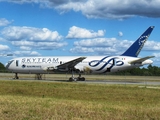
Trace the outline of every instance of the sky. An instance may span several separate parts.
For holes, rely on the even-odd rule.
[[[155,26],[155,27],[147,42],[145,43],[144,47],[138,57],[143,57],[152,55],[156,57],[151,59],[154,61],[153,65],[160,67],[160,0],[103,0],[103,3],[99,0],[0,0],[0,62],[4,64],[9,60],[16,57],[29,56],[81,56],[112,55],[121,55],[143,32],[150,26]],[[8,54],[13,54],[13,56],[5,56]]]

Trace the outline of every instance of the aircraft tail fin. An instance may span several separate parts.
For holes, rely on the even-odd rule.
[[[154,26],[150,26],[136,41],[121,55],[124,56],[128,56],[137,57],[139,54],[144,45],[144,44],[147,40],[151,33],[154,28]]]

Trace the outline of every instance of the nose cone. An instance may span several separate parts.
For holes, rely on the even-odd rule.
[[[9,63],[7,63],[3,66],[5,66],[6,69],[8,64]]]
[[[5,66],[6,69],[10,68],[9,67],[9,63],[6,63]]]

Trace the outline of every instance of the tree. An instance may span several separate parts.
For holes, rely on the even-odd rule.
[[[148,67],[148,71],[152,74],[150,75],[159,76],[160,74],[160,68],[156,66],[149,65]]]
[[[121,71],[116,73],[112,73],[112,74],[117,75],[132,75],[147,76],[160,76],[160,67],[150,65],[149,64],[147,68],[142,67],[144,68],[134,68],[129,70]]]
[[[6,71],[6,69],[4,65],[0,62],[0,72],[2,72]]]

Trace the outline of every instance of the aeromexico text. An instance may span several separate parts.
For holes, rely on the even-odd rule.
[[[59,58],[52,58],[48,57],[46,58],[42,57],[44,58],[39,57],[37,58],[22,58],[21,63],[58,63],[59,62]]]

